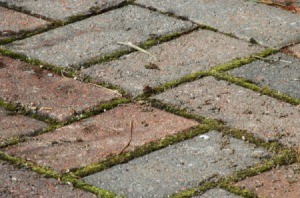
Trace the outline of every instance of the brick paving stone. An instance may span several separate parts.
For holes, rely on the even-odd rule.
[[[226,176],[237,170],[244,169],[261,161],[253,156],[258,152],[269,154],[264,149],[255,147],[254,145],[248,144],[243,141],[223,136],[215,130],[205,134],[205,138],[198,136],[194,138],[168,147],[133,160],[125,164],[115,166],[111,168],[84,178],[86,182],[102,188],[111,190],[121,195],[125,195],[128,197],[165,197],[180,190],[184,190],[188,188],[198,186],[199,182],[203,181],[215,175]]]
[[[49,18],[55,20],[65,20],[72,16],[80,15],[85,14],[90,14],[92,9],[99,12],[113,6],[116,6],[125,1],[126,0],[107,0],[109,1],[97,0],[92,1],[88,0],[76,0],[76,2],[73,0],[51,0],[51,2],[43,0],[17,0],[19,1],[11,0],[0,0],[0,3],[4,3],[8,6],[21,8],[34,14]]]
[[[299,164],[294,164],[287,166],[283,166],[277,169],[262,173],[259,175],[252,177],[246,179],[237,183],[238,186],[243,187],[251,190],[256,193],[261,197],[280,198],[284,197],[295,198],[300,198],[300,168]]]
[[[294,46],[289,48],[289,49],[294,55],[300,59],[300,44],[298,44]]]
[[[45,178],[40,176],[36,173],[26,170],[25,168],[19,169],[16,168],[6,162],[0,160],[0,197],[10,198],[21,197],[39,198],[42,197],[52,198],[63,197],[70,198],[77,197],[96,198],[97,196],[90,193],[82,191],[83,190],[74,189],[70,186],[61,183],[54,179],[50,178]]]
[[[240,198],[240,196],[238,196],[228,192],[228,191],[218,188],[214,188],[216,189],[212,189],[207,191],[203,194],[200,196],[192,197],[195,198]]]
[[[23,62],[6,57],[0,56],[0,96],[4,101],[16,104],[20,104],[29,110],[36,112],[40,115],[45,115],[50,117],[59,121],[64,121],[74,115],[93,108],[103,102],[107,102],[119,96],[114,91],[88,84],[83,83],[72,79],[62,77],[40,68]]]
[[[275,140],[280,137],[280,141],[289,146],[293,146],[300,145],[300,137],[299,133],[300,125],[300,111],[299,106],[295,106],[255,92],[251,90],[223,81],[218,81],[211,77],[205,77],[205,78],[189,83],[183,85],[165,92],[154,97],[166,103],[168,103],[179,106],[181,108],[186,108],[194,114],[199,114],[206,117],[214,119],[222,120],[232,127],[246,130],[261,138],[268,140]]]
[[[6,149],[8,153],[29,159],[36,162],[41,165],[48,165],[58,171],[64,171],[68,169],[75,168],[98,162],[103,160],[111,155],[118,154],[126,147],[130,139],[130,123],[133,119],[133,138],[129,146],[125,151],[130,151],[137,147],[156,140],[181,132],[197,125],[197,122],[185,119],[163,111],[150,107],[133,104],[119,106],[102,114],[101,114],[61,128],[53,132],[40,135],[25,143]]]
[[[7,111],[2,108],[0,108],[0,142],[10,138],[14,138],[19,136],[22,135],[28,135],[40,130],[47,126],[46,124],[40,121],[27,117],[20,115],[12,115]]]
[[[159,61],[154,61],[152,57],[144,53],[138,52],[123,56],[118,60],[103,64],[99,64],[87,69],[83,70],[84,73],[97,79],[100,81],[104,81],[121,86],[124,89],[134,95],[142,94],[145,85],[152,87],[157,86],[170,81],[178,79],[188,74],[207,69],[235,58],[248,56],[263,50],[264,48],[250,44],[246,42],[229,37],[215,32],[204,30],[200,30],[187,35],[185,35],[177,39],[151,48],[148,51],[156,57]],[[158,69],[148,68],[152,65],[156,65]]]
[[[222,3],[218,0],[194,0],[190,1],[182,0],[138,0],[135,2],[148,6],[153,7],[161,11],[174,13],[177,15],[184,16],[197,23],[207,25],[217,29],[222,32],[231,33],[240,38],[257,42],[264,46],[273,47],[280,47],[299,42],[300,40],[300,16],[293,13],[270,6],[249,1],[239,0],[227,0],[226,3]]]
[[[269,61],[259,60],[235,69],[229,72],[232,75],[245,78],[250,80],[255,83],[261,86],[267,86],[282,93],[284,93],[296,98],[300,98],[300,69],[299,64],[300,66],[300,60],[296,58],[280,53],[279,54],[273,55],[265,58],[272,60],[277,60],[275,61]]]
[[[49,24],[47,21],[27,15],[22,13],[7,9],[7,8],[0,7],[0,20],[1,18],[0,25],[0,39],[6,38],[6,37],[18,34],[19,33],[24,31],[28,31],[36,29],[46,25]]]
[[[155,36],[160,36],[172,33],[185,31],[192,28],[193,24],[189,22],[180,20],[138,7],[129,5],[125,7],[92,17],[82,21],[59,28],[7,45],[8,48],[17,52],[22,53],[49,63],[64,66],[77,65],[97,56],[109,54],[117,50],[128,49],[128,47],[118,44],[118,42],[131,42],[134,44],[139,44]]]

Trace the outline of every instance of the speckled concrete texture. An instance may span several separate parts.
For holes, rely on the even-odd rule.
[[[183,190],[189,187],[193,187],[198,185],[198,183],[215,175],[220,175],[224,176],[233,173],[233,171],[240,170],[259,162],[261,160],[255,157],[257,152],[267,155],[267,151],[263,149],[255,147],[240,140],[222,136],[221,134],[215,131],[205,134],[209,139],[198,136],[194,138],[168,147],[137,159],[131,161],[125,164],[115,166],[109,169],[84,178],[86,182],[102,188],[108,189],[128,197],[166,197],[179,190]]]
[[[125,7],[102,14],[53,30],[7,45],[9,49],[26,55],[30,57],[37,58],[45,62],[61,66],[66,66],[77,65],[95,57],[109,54],[117,50],[128,49],[126,46],[118,44],[118,42],[130,42],[137,45],[151,38],[177,32],[182,32],[193,27],[192,23],[173,18],[135,6],[130,5]]]
[[[300,137],[299,133],[300,125],[300,111],[299,106],[295,106],[255,92],[224,81],[218,81],[211,77],[205,77],[205,78],[179,86],[154,97],[166,103],[174,104],[182,108],[187,108],[191,113],[201,115],[210,118],[222,120],[232,127],[243,129],[259,137],[267,140],[272,139],[276,139],[289,146],[300,146]]]
[[[21,32],[34,30],[38,28],[40,28],[50,23],[47,21],[27,15],[16,11],[1,7],[0,8],[0,39],[6,38],[7,37],[16,35]]]
[[[93,10],[99,12],[113,6],[116,6],[125,1],[126,0],[96,0],[92,1],[88,0],[52,0],[48,1],[42,0],[0,0],[0,3],[4,3],[6,5],[10,7],[14,7],[21,8],[33,14],[45,17],[50,19],[57,20],[65,20],[72,16],[90,14]]]
[[[172,41],[150,48],[148,51],[159,60],[155,60],[147,54],[138,52],[123,56],[118,60],[103,64],[99,64],[87,69],[83,70],[83,73],[96,79],[118,85],[135,96],[142,93],[145,86],[154,87],[180,78],[188,74],[210,69],[214,66],[227,62],[235,58],[245,57],[263,50],[264,48],[214,32],[205,30],[201,30],[183,36]],[[151,65],[156,67],[152,69]]]
[[[277,91],[291,96],[296,98],[300,98],[300,60],[296,58],[280,53],[275,55],[269,56],[262,60],[256,61],[249,64],[233,70],[229,72],[230,74],[250,80],[260,86],[266,86]]]
[[[212,189],[205,192],[205,193],[200,196],[192,197],[195,198],[241,198],[241,197],[228,192],[228,191],[218,188],[214,188],[216,189]]]
[[[21,115],[13,115],[12,112],[7,111],[0,107],[0,142],[10,138],[16,138],[22,135],[29,135],[33,133],[41,130],[47,126],[48,125],[40,121]]]
[[[115,98],[120,97],[120,95],[111,90],[88,84],[71,79],[59,76],[55,74],[36,66],[33,66],[23,62],[6,57],[0,55],[0,98],[7,102],[10,102],[14,104],[20,104],[28,110],[39,115],[44,115],[57,120],[58,121],[65,121],[71,117],[81,113],[84,111],[89,110],[104,102],[108,102]]]
[[[22,197],[39,198],[43,197],[52,198],[62,197],[67,198],[81,197],[90,198],[96,198],[97,196],[90,193],[79,190],[65,184],[61,183],[54,179],[46,178],[41,176],[36,173],[30,171],[23,168],[22,169],[18,169],[14,167],[6,162],[0,160],[0,197],[11,198]]]
[[[256,193],[261,197],[265,197],[280,198],[284,197],[295,198],[300,198],[300,164],[291,164],[293,165],[279,167],[279,168],[263,173],[253,177],[251,177],[237,183],[237,186],[245,188],[250,190]]]
[[[65,171],[72,168],[76,168],[101,161],[112,155],[119,154],[125,148],[124,152],[131,151],[135,148],[162,138],[181,132],[198,125],[195,121],[188,120],[154,108],[131,104],[121,106],[94,117],[89,118],[77,123],[72,124],[61,128],[53,132],[41,135],[25,143],[6,149],[9,154],[20,156],[44,166],[48,165],[58,171]],[[132,139],[130,142],[131,132],[131,121],[133,121],[132,135]],[[126,147],[129,141],[130,145]]]
[[[218,0],[192,0],[188,1],[184,0],[136,0],[137,3],[152,7],[164,12],[170,12],[180,16],[183,16],[197,23],[210,26],[222,32],[233,34],[239,38],[260,43],[261,45],[271,47],[282,47],[291,44],[300,42],[300,16],[290,12],[274,7],[250,1],[238,0],[227,0],[226,3]]]

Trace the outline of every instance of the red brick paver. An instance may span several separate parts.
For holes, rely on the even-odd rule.
[[[51,133],[47,133],[36,137],[29,141],[4,150],[10,154],[26,158],[29,160],[34,161],[41,165],[46,165],[51,167],[58,171],[62,171],[73,168],[83,166],[103,160],[110,155],[119,154],[126,146],[130,140],[130,124],[133,120],[132,141],[126,151],[130,151],[137,147],[145,144],[188,129],[197,125],[197,122],[185,119],[174,115],[151,107],[147,107],[134,104],[129,104],[118,107],[97,116],[89,118],[80,122],[63,127]]]
[[[3,38],[20,33],[22,31],[27,31],[36,29],[48,24],[50,23],[46,21],[38,18],[37,18],[18,12],[1,7],[0,8],[0,39]]]
[[[61,77],[48,71],[30,65],[20,61],[5,57],[0,56],[0,97],[7,102],[19,103],[29,110],[35,111],[40,115],[45,115],[50,117],[59,121],[65,121],[71,116],[94,107],[100,103],[109,101],[119,96],[118,94],[110,90],[83,83],[72,79]]]
[[[299,164],[294,164],[289,166],[283,166],[278,169],[275,169],[261,174],[253,177],[248,178],[242,181],[237,183],[238,186],[247,188],[255,192],[260,196],[274,198],[282,198],[286,197],[293,198],[300,198],[300,168]]]
[[[10,115],[9,112],[4,110],[5,109],[0,108],[0,141],[4,141],[6,139],[20,136],[21,135],[27,135],[39,130],[47,126],[46,124],[40,121],[27,117],[20,115]]]

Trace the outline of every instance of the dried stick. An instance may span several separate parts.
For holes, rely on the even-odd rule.
[[[119,155],[123,153],[125,150],[126,149],[129,147],[132,141],[133,135],[133,119],[130,123],[130,138],[128,143],[127,144],[122,150],[119,154]]]

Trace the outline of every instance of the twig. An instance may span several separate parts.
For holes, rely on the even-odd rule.
[[[122,150],[119,154],[119,155],[123,153],[125,150],[126,149],[130,146],[132,140],[133,134],[133,119],[130,123],[130,138],[128,143],[127,144]]]
[[[153,55],[147,51],[137,46],[132,44],[133,43],[127,42],[128,43],[124,42],[118,42],[118,44],[124,45],[135,49],[139,51],[149,55],[150,56],[156,61],[157,61],[157,58]]]
[[[279,60],[274,59],[270,59],[261,57],[259,56],[253,55],[253,57],[259,59],[267,61],[271,61],[276,62],[278,61],[291,64],[293,62],[284,60],[278,59]]]
[[[119,96],[122,97],[122,93],[121,95],[117,90],[112,90],[105,87],[101,86],[97,84],[91,83],[88,84],[104,89],[105,89],[109,91],[111,91],[115,93]]]

